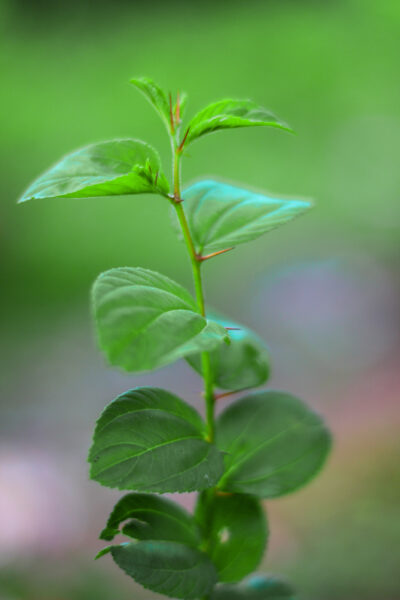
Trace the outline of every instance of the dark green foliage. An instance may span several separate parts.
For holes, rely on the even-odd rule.
[[[250,496],[242,495],[225,495],[217,494],[204,505],[200,505],[200,511],[203,511],[203,520],[208,526],[209,543],[208,552],[218,571],[219,581],[224,582],[234,582],[239,581],[258,567],[265,549],[268,537],[268,526],[264,512],[258,500]]]
[[[320,417],[307,408],[299,399],[281,392],[268,391],[255,393],[245,397],[228,407],[219,418],[217,426],[217,446],[226,452],[225,473],[219,485],[225,491],[253,494],[262,498],[279,497],[304,485],[318,472],[326,458],[331,444],[330,436]]]
[[[100,538],[110,542],[119,532],[138,540],[147,540],[174,541],[197,547],[200,542],[200,535],[197,525],[192,516],[179,505],[166,498],[151,494],[132,493],[125,496],[116,504],[108,520],[106,528],[101,533]],[[125,522],[121,530],[118,526]]]
[[[91,466],[91,477],[103,485],[120,489],[157,492],[161,493],[200,490],[216,485],[223,471],[222,455],[215,446],[204,440],[204,425],[196,411],[177,397],[163,390],[155,388],[139,388],[124,393],[111,403],[103,412],[96,426],[93,443],[89,455]]]
[[[260,386],[268,380],[270,370],[268,353],[264,343],[256,334],[243,326],[226,319],[212,316],[213,321],[234,329],[229,332],[230,344],[221,344],[214,350],[210,352],[211,365],[213,378],[216,386],[228,390],[238,390]],[[197,353],[186,357],[187,362],[200,374],[202,374],[201,356]]]
[[[206,554],[188,546],[179,543],[158,541],[142,541],[137,543],[130,543],[111,547],[111,555],[119,567],[145,587],[154,591],[174,598],[193,599],[200,598],[211,591],[217,580],[217,574],[214,566]]]
[[[322,466],[330,448],[330,436],[320,417],[291,395],[281,392],[256,392],[230,405],[214,423],[215,386],[232,392],[263,385],[269,377],[269,357],[265,346],[256,334],[221,317],[207,318],[201,270],[204,261],[238,244],[248,242],[310,209],[310,201],[280,199],[210,180],[201,181],[181,192],[180,162],[187,145],[199,137],[218,130],[242,127],[267,126],[292,131],[285,123],[251,100],[223,100],[209,105],[192,118],[188,125],[183,123],[187,94],[178,95],[174,101],[152,80],[141,77],[131,81],[147,98],[166,125],[173,151],[173,179],[171,187],[162,171],[157,151],[139,140],[121,140],[99,143],[70,154],[31,185],[20,200],[63,197],[72,198],[147,193],[159,194],[173,206],[186,244],[193,271],[195,298],[181,285],[156,272],[136,267],[116,268],[101,274],[93,285],[92,303],[100,346],[110,364],[131,372],[150,371],[184,358],[204,378],[205,422],[191,406],[170,392],[155,388],[137,388],[123,393],[108,405],[98,419],[89,456],[91,478],[108,487],[140,492],[127,494],[117,502],[100,537],[110,542],[120,533],[135,541],[105,547],[96,558],[111,554],[116,564],[145,588],[174,598],[220,600],[294,600],[292,588],[275,578],[254,577],[234,586],[259,565],[268,540],[268,525],[259,498],[271,498],[291,492],[308,482]],[[194,517],[171,500],[150,493],[200,491]]]

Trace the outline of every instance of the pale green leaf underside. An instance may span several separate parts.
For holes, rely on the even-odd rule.
[[[164,92],[151,78],[144,77],[130,79],[130,84],[131,83],[140,90],[157,111],[166,125],[168,132],[170,129],[170,112],[169,105],[166,94]]]
[[[226,453],[225,472],[220,484],[221,489],[232,492],[252,494],[262,498],[277,497],[293,491],[306,483],[319,471],[327,456],[331,443],[330,435],[319,416],[313,412],[300,400],[288,394],[280,392],[269,391],[256,393],[245,397],[228,407],[219,418],[217,425],[217,443],[219,448]]]
[[[108,487],[121,489],[160,493],[202,490],[215,485],[223,474],[223,462],[222,455],[216,447],[204,440],[204,424],[197,412],[176,396],[164,390],[156,388],[136,388],[121,395],[105,408],[97,423],[89,456],[91,478]]]
[[[218,572],[219,582],[237,582],[257,568],[261,560],[267,541],[268,529],[264,512],[258,500],[249,496],[241,495],[220,496],[216,495],[210,508],[211,522],[208,532],[211,541],[209,555]]]
[[[211,367],[214,382],[217,387],[229,390],[236,390],[260,386],[267,381],[270,372],[268,352],[262,340],[252,331],[234,322],[212,314],[210,318],[226,327],[239,327],[239,330],[229,330],[230,345],[222,344],[210,353]],[[200,375],[202,372],[202,363],[200,354],[192,354],[185,359]]]
[[[145,193],[168,193],[168,183],[161,170],[159,157],[156,151],[149,145],[138,140],[124,139],[98,143],[85,147],[68,155],[41,176],[24,192],[19,202],[23,202],[34,199],[67,198],[76,198],[106,196]]]
[[[217,580],[216,570],[208,557],[198,550],[178,543],[157,541],[143,541],[136,543],[132,543],[112,547],[111,552],[115,563],[136,581],[146,588],[173,598],[192,599],[198,599],[210,593]]]
[[[295,594],[292,588],[289,584],[274,577],[270,577],[259,575],[251,577],[242,584],[238,585],[222,585],[215,588],[212,593],[211,600],[295,600]]]
[[[164,366],[190,354],[214,349],[227,338],[226,330],[220,325],[201,316],[191,295],[181,286],[163,275],[146,269],[125,267],[111,270],[100,275],[94,284],[92,298],[100,345],[111,364],[129,371],[146,371]]]
[[[198,529],[192,516],[178,504],[166,498],[150,494],[131,493],[126,495],[117,502],[108,520],[106,528],[102,532],[99,538],[110,541],[120,532],[120,526],[124,523],[121,530],[123,534],[138,540],[147,540],[170,541],[181,543],[196,547],[200,542],[200,537]]]
[[[304,213],[312,206],[311,202],[304,200],[292,200],[273,198],[231,185],[210,180],[205,180],[196,183],[185,190],[183,194],[185,211],[197,253],[216,251],[250,241]]]
[[[206,134],[214,132],[221,129],[225,129],[242,127],[269,126],[283,129],[292,133],[292,129],[267,109],[250,100],[240,100],[226,99],[211,104],[196,114],[189,123],[189,131],[186,144]]]

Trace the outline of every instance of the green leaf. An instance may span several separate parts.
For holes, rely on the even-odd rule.
[[[207,524],[206,535],[210,537],[211,542],[208,553],[217,570],[220,582],[237,582],[254,570],[260,562],[267,542],[268,528],[264,512],[258,500],[252,497],[244,495],[231,495],[225,496],[215,495],[210,504],[206,502],[205,509],[209,512],[210,518],[203,521]]]
[[[125,496],[117,502],[108,520],[106,528],[102,532],[99,538],[110,541],[119,533],[119,525],[129,519],[122,529],[122,533],[138,540],[153,540],[178,542],[197,547],[200,542],[200,535],[196,524],[192,516],[178,504],[168,499],[156,495],[132,493]]]
[[[223,474],[223,461],[222,456],[215,446],[204,440],[204,423],[196,411],[176,396],[164,390],[155,388],[136,388],[121,395],[105,408],[97,422],[92,446],[89,453],[89,461],[91,465],[91,478],[108,487],[122,489],[163,493],[202,490],[215,485]]]
[[[146,193],[158,193],[164,195],[168,194],[169,186],[165,176],[161,171],[159,155],[151,146],[138,140],[126,139],[98,143],[83,148],[68,155],[41,176],[24,192],[19,202],[36,199],[94,197]]]
[[[190,130],[188,135],[186,145],[203,135],[222,129],[259,126],[270,126],[293,132],[291,128],[267,109],[250,100],[240,100],[226,99],[211,104],[196,114],[189,124]]]
[[[146,588],[173,598],[194,599],[200,598],[210,593],[217,580],[216,571],[208,556],[198,550],[178,543],[158,541],[143,541],[136,543],[130,543],[112,547],[111,552],[115,563],[136,581]]]
[[[227,327],[239,327],[239,330],[229,330],[230,345],[222,344],[210,353],[212,377],[215,384],[222,389],[235,390],[260,386],[268,379],[270,370],[268,353],[264,343],[255,333],[244,327],[221,317],[210,315],[213,320]],[[201,355],[196,354],[186,357],[187,362],[200,374],[202,374],[202,368]]]
[[[129,81],[140,90],[153,106],[161,117],[167,128],[168,132],[170,132],[170,109],[167,97],[163,90],[152,80],[146,77],[139,78],[134,78]]]
[[[235,186],[210,180],[206,180],[195,183],[183,192],[185,211],[196,250],[199,254],[216,251],[248,242],[304,213],[312,206],[311,202],[303,200],[290,200],[273,198],[246,190]]]
[[[256,393],[245,397],[228,407],[219,418],[217,426],[217,446],[226,453],[225,472],[219,486],[224,491],[252,494],[262,498],[278,497],[293,491],[308,482],[320,469],[325,461],[331,445],[331,438],[320,417],[309,409],[299,399],[282,392],[269,391]]]
[[[147,371],[164,366],[190,354],[214,349],[226,339],[228,333],[221,325],[207,320],[200,314],[193,298],[183,287],[163,275],[146,269],[125,267],[111,270],[100,275],[94,284],[92,298],[100,346],[111,364],[129,371]]]
[[[97,560],[103,556],[109,553],[111,553],[112,547],[113,546],[107,546],[99,551],[96,555],[94,559],[95,560]]]
[[[295,595],[293,589],[289,584],[274,577],[269,577],[257,575],[250,577],[247,581],[240,585],[227,585],[217,586],[212,593],[211,600],[295,600]]]

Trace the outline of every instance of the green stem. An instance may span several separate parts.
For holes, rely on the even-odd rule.
[[[181,154],[178,148],[178,144],[173,139],[173,174],[174,200],[172,200],[182,231],[187,248],[191,263],[197,303],[200,313],[206,317],[204,295],[201,271],[201,263],[196,252],[182,203],[181,195],[180,174],[180,162]],[[201,356],[204,385],[204,396],[206,407],[207,438],[211,443],[214,439],[215,432],[214,415],[214,405],[215,401],[214,392],[214,386],[211,367],[210,356],[208,352],[203,352]]]
[[[195,248],[188,223],[186,217],[181,196],[181,180],[180,169],[181,151],[179,147],[179,142],[176,135],[171,136],[173,156],[173,182],[174,196],[172,203],[175,209],[180,225],[187,248],[191,263],[196,297],[197,302],[200,313],[206,317],[204,293],[202,279],[201,266],[202,262],[199,258]],[[214,405],[215,404],[214,387],[210,356],[209,352],[201,352],[202,372],[204,384],[204,396],[206,412],[206,429],[207,441],[214,442],[215,432]],[[205,512],[206,516],[204,526],[207,531],[211,518],[211,512],[209,507],[209,503],[216,489],[208,489],[201,494],[200,499],[205,505]],[[211,541],[206,534],[205,547],[207,548]],[[201,600],[210,600],[210,596],[206,596]]]

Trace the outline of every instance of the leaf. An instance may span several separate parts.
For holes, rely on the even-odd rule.
[[[247,581],[240,585],[227,585],[217,586],[214,590],[211,596],[211,600],[295,600],[295,595],[293,590],[289,584],[274,577],[269,577],[257,575],[250,577]]]
[[[97,560],[103,556],[109,553],[111,553],[112,547],[113,546],[107,546],[99,551],[96,555],[94,559],[95,560]]]
[[[196,183],[184,191],[183,196],[186,215],[197,253],[210,252],[216,251],[248,242],[304,213],[312,206],[311,202],[304,200],[292,200],[273,198],[246,190],[235,186],[210,180],[204,180]]]
[[[91,465],[90,477],[103,485],[113,488],[162,493],[201,490],[215,485],[221,477],[223,470],[222,456],[215,446],[204,440],[204,423],[196,411],[176,396],[164,390],[156,388],[137,388],[126,392],[118,397],[106,407],[97,422],[92,446],[89,453],[89,461]]]
[[[220,489],[231,492],[252,494],[262,498],[278,497],[293,491],[307,483],[320,469],[325,461],[331,445],[331,438],[320,417],[309,409],[298,398],[282,392],[269,391],[256,393],[245,397],[228,407],[219,418],[217,426],[217,445],[222,451],[227,453],[225,464],[225,473],[219,484]]]
[[[259,126],[270,126],[293,132],[291,128],[267,109],[250,100],[240,100],[226,99],[215,102],[209,105],[195,115],[189,124],[190,130],[187,139],[187,144],[204,135],[222,129]]]
[[[166,195],[169,189],[167,179],[161,171],[159,156],[153,148],[147,144],[138,140],[126,139],[98,143],[83,148],[68,155],[41,176],[24,192],[19,202],[36,199],[94,197],[146,193],[158,193]]]
[[[108,520],[107,525],[100,535],[101,539],[111,541],[119,532],[119,525],[125,521],[129,520],[122,528],[122,533],[138,540],[152,540],[180,542],[195,547],[200,543],[200,537],[198,529],[193,517],[178,504],[165,498],[151,494],[143,494],[133,493],[126,495],[117,502]]]
[[[146,588],[173,598],[196,599],[210,593],[217,580],[215,568],[207,556],[198,550],[178,543],[158,541],[143,541],[136,543],[130,543],[112,547],[111,552],[115,563],[136,581]]]
[[[260,562],[266,545],[268,534],[268,529],[265,516],[259,502],[253,497],[242,495],[215,495],[207,508],[211,518],[204,520],[209,525],[206,533],[211,541],[209,555],[218,572],[220,582],[237,582],[254,570]]]
[[[129,81],[140,90],[153,106],[161,117],[165,124],[169,133],[170,131],[170,109],[167,97],[163,90],[152,80],[146,77],[139,78],[134,78]]]
[[[181,92],[179,95],[179,115],[180,119],[178,124],[180,123],[186,111],[188,97],[186,92]],[[174,105],[174,113],[176,116],[177,112],[177,108],[178,100],[177,100]]]
[[[183,287],[163,275],[146,269],[125,267],[111,270],[100,275],[94,284],[92,298],[100,346],[111,364],[129,371],[147,371],[164,366],[190,354],[214,349],[227,338],[227,332],[221,325],[207,320],[200,314],[193,298]]]
[[[244,327],[221,317],[210,315],[212,319],[225,327],[239,327],[239,330],[229,330],[230,345],[222,344],[210,353],[212,375],[214,383],[222,389],[235,390],[260,386],[268,379],[270,370],[268,353],[264,343],[255,333]],[[202,374],[201,354],[193,354],[186,358],[187,362],[200,374]]]

